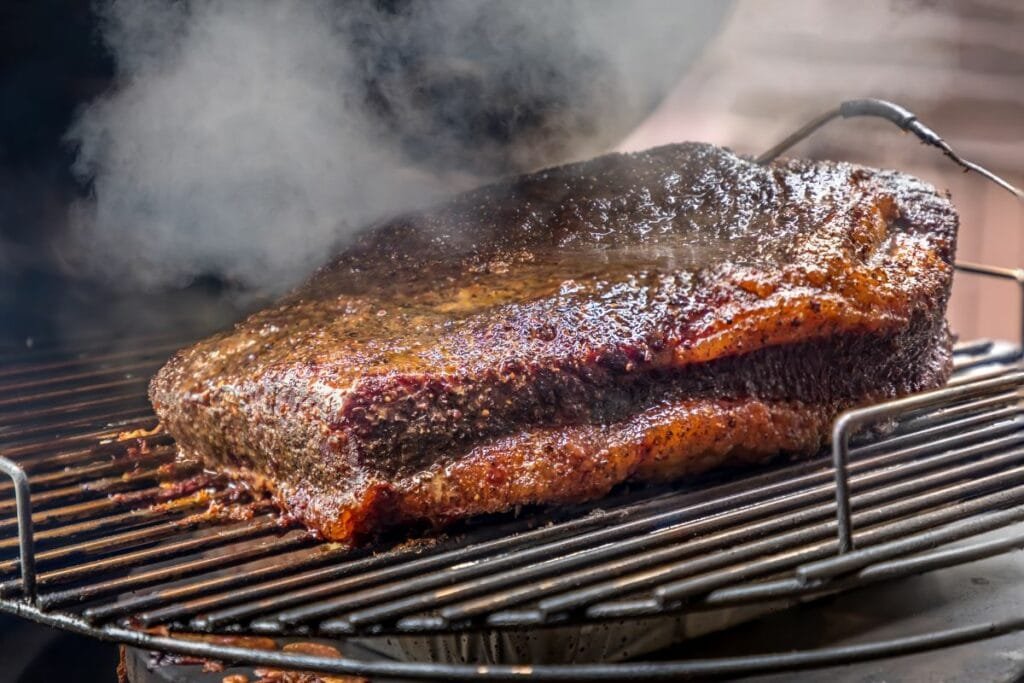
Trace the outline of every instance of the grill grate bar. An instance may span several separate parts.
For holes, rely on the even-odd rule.
[[[137,613],[171,603],[177,603],[162,614],[144,615],[149,625],[174,621],[202,609],[181,607],[181,601],[225,589],[237,589],[262,580],[344,559],[351,562],[353,553],[350,548],[326,545],[315,546],[307,550],[279,557],[279,561],[254,567],[244,566],[235,571],[208,577],[179,586],[163,587],[154,592],[131,595],[112,603],[92,606],[83,612],[83,617],[92,622],[100,622],[128,614]],[[224,605],[228,600],[218,595],[216,604]],[[246,598],[229,592],[225,597],[235,597],[239,601]]]
[[[891,505],[890,509],[872,514],[854,515],[865,526],[878,524],[855,534],[863,546],[869,546],[913,533],[929,530],[939,525],[961,519],[968,515],[982,513],[995,506],[1018,505],[1024,501],[1024,485],[1017,485],[1010,489],[964,502],[954,503],[961,487],[950,487],[948,496],[935,496],[933,504],[940,506],[930,511],[916,500],[904,501]],[[789,550],[756,563],[744,565],[709,576],[697,576],[662,585],[653,593],[662,604],[697,596],[739,581],[744,581],[794,567],[800,564],[835,554],[838,545],[832,540],[795,550]],[[1014,472],[1014,479],[1024,480],[1024,466]],[[985,483],[990,487],[999,486],[998,476]],[[1024,518],[1024,507],[1010,511]],[[879,518],[896,519],[890,523],[880,524]],[[917,513],[905,519],[897,519],[897,515]],[[971,486],[975,492],[981,487]],[[914,547],[908,544],[908,553]],[[901,539],[902,544],[908,539]]]
[[[840,553],[850,552],[853,548],[853,526],[851,516],[848,469],[851,436],[865,427],[901,413],[928,410],[951,400],[972,399],[978,398],[993,390],[1002,390],[1024,382],[1024,373],[1012,372],[1003,377],[992,377],[893,400],[888,402],[845,412],[835,420],[832,430],[832,451],[839,546]]]
[[[819,522],[834,516],[834,504],[825,503],[790,514],[777,515],[746,526],[736,527],[646,553],[634,554],[613,563],[592,565],[579,572],[558,575],[539,589],[510,595],[496,594],[478,601],[441,609],[438,615],[448,623],[466,619],[562,590],[562,594],[541,600],[537,607],[540,613],[548,616],[621,594],[655,586],[667,576],[676,576],[684,572],[697,572],[727,564],[729,555],[756,558],[781,547],[793,547],[805,541],[827,538],[829,529]],[[874,508],[863,513],[862,518],[899,514],[907,507],[915,506],[919,509],[954,499],[959,492],[955,486],[923,496],[914,494],[915,489],[926,488],[934,483],[911,479],[893,487],[878,489],[856,499],[858,507],[889,502],[896,496],[910,492],[910,496],[897,503]],[[349,615],[342,620],[350,623],[347,627],[331,620],[323,625],[324,630],[349,630],[363,620],[395,615],[385,609],[365,615]],[[984,490],[996,485],[1000,473],[972,483],[973,490]],[[616,578],[584,588],[575,588],[610,576]],[[1018,461],[1024,456],[1023,450],[1016,452],[1014,459]],[[706,554],[719,549],[719,554]],[[945,479],[945,472],[938,472]]]
[[[0,470],[9,477],[16,485],[16,508],[15,515],[18,521],[17,530],[17,537],[20,551],[18,566],[21,575],[20,584],[25,595],[31,598],[35,596],[36,584],[35,555],[32,504],[27,476],[9,460],[0,455]]]
[[[889,560],[904,554],[922,551],[1020,521],[1024,518],[1024,509],[1016,508],[999,513],[990,513],[974,519],[963,519],[952,522],[944,529],[907,539],[903,539],[850,553],[843,556],[815,562],[801,566],[796,571],[798,578],[805,583],[825,580],[863,568],[880,561]],[[1014,479],[1017,472],[1008,472],[1003,475],[1008,479]],[[665,587],[665,594],[668,594],[670,587]],[[1010,502],[1017,503],[1015,498]]]
[[[166,613],[142,615],[147,625],[162,623],[167,620],[201,612],[211,606],[220,606],[238,601],[240,595],[252,600],[272,596],[254,603],[224,610],[203,614],[193,620],[192,627],[201,630],[209,630],[223,623],[231,623],[271,609],[307,599],[315,599],[336,590],[336,584],[312,586],[317,581],[337,579],[349,576],[358,571],[378,571],[381,565],[389,565],[404,558],[396,555],[380,555],[338,567],[332,567],[249,588],[216,595],[192,603],[174,607]],[[662,508],[673,504],[676,496],[658,496],[621,509],[613,509],[587,516],[574,518],[555,527],[534,528],[534,524],[511,523],[508,529],[490,527],[488,533],[498,539],[499,543],[481,542],[477,529],[475,545],[465,545],[458,536],[434,549],[437,554],[412,567],[412,572],[434,567],[457,566],[489,552],[513,552],[516,544],[527,544],[543,541],[547,538],[574,533],[654,508]],[[311,586],[308,590],[281,593],[297,586]],[[367,582],[379,577],[364,577],[362,581]],[[457,550],[447,550],[451,546]]]
[[[944,408],[924,415],[911,417],[900,423],[904,433],[885,440],[861,445],[860,449],[864,451],[872,448],[883,449],[887,443],[895,443],[899,437],[927,441],[934,434],[933,425],[942,424],[954,425],[958,428],[968,426],[975,420],[984,420],[986,415],[1015,409],[1021,398],[1017,391],[999,394],[988,398],[979,399],[963,403],[950,408]]]
[[[629,543],[622,544],[630,555],[625,561],[607,564],[589,563],[594,571],[613,576],[622,572],[625,564],[642,568],[647,567],[672,556],[694,557],[702,551],[722,547],[733,547],[742,540],[762,537],[774,531],[789,529],[798,525],[811,523],[811,528],[821,531],[820,520],[834,515],[834,505],[824,504],[765,519],[758,516],[753,523],[734,525],[712,534],[687,543],[684,537],[699,534],[700,530],[693,530],[668,548],[638,554],[643,548],[635,548]],[[550,566],[538,565],[519,575],[494,575],[474,583],[448,587],[435,593],[419,595],[350,614],[344,620],[355,626],[372,624],[447,602],[463,594],[484,592],[494,584],[508,583],[535,574],[562,576],[562,570],[573,563],[567,560],[584,558],[560,558],[550,562]],[[927,477],[903,482],[895,487],[881,489],[864,496],[864,502],[891,498],[898,491],[920,489],[933,484]],[[439,616],[450,619],[453,614],[442,609]],[[946,472],[939,472],[943,478],[947,478]],[[599,561],[607,556],[600,553]]]
[[[126,531],[109,536],[67,545],[36,553],[37,564],[44,565],[72,559],[96,557],[117,552],[124,549],[155,542],[178,533],[199,528],[205,519],[202,514],[186,518],[162,522],[136,530]],[[8,574],[16,569],[16,563],[11,561],[0,562],[0,574]],[[0,593],[4,592],[4,584],[0,584]]]
[[[685,563],[663,568],[662,573],[670,576],[652,575],[635,576],[629,584],[623,579],[614,580],[605,585],[597,585],[549,599],[541,603],[542,612],[550,612],[563,611],[580,607],[608,596],[608,590],[616,590],[621,593],[655,585],[659,581],[670,577],[673,571],[678,572],[688,571],[693,568]],[[999,486],[1004,473],[991,474],[989,478],[972,482],[970,486],[977,488],[987,486]],[[733,539],[724,537],[719,547],[726,547]],[[928,499],[917,499],[918,504],[927,504]],[[970,476],[970,471],[966,471],[964,476]],[[913,484],[916,480],[910,480],[907,484]],[[709,548],[715,548],[715,544],[709,544]],[[1014,453],[1013,458],[1020,457]],[[734,547],[731,552],[737,552]],[[936,492],[930,494],[935,497]]]
[[[163,509],[134,509],[122,513],[47,529],[35,533],[36,545],[40,547],[90,537],[107,530],[113,529],[124,531],[200,510],[206,510],[210,501],[200,498],[182,500],[175,508]],[[14,537],[0,539],[0,550],[9,550],[18,546]]]
[[[675,603],[666,597],[644,600],[595,603],[585,611],[587,616],[597,619],[638,617],[693,603],[698,604],[697,599],[733,583],[748,581],[794,568],[800,562],[810,562],[836,554],[839,546],[834,538],[821,544],[806,547],[796,551],[789,551],[748,563],[741,563],[711,574],[681,581],[673,588],[680,593]],[[970,521],[976,533],[1011,523],[1021,518],[1021,504],[1024,500],[1024,490],[1019,487],[1005,495],[998,493],[981,499],[931,511],[919,517],[914,517],[870,529],[857,535],[858,541],[867,546],[912,533],[905,541],[916,542],[920,538],[928,538],[935,527],[958,520],[959,516],[977,514],[983,516]],[[774,584],[768,583],[774,590],[768,590],[757,597],[761,601],[812,594],[843,587],[820,583],[800,583],[796,586],[786,586],[787,590],[779,592]],[[1011,511],[1017,518],[992,520],[985,514],[992,503],[1017,506]],[[747,594],[748,601],[754,595]]]
[[[108,557],[37,574],[37,586],[47,586],[81,580],[89,576],[113,570],[141,567],[147,562],[182,557],[192,552],[228,544],[232,542],[281,532],[281,528],[276,518],[267,516],[238,524],[214,529],[208,534],[188,537],[183,539],[146,548],[112,555]],[[161,528],[152,532],[145,540],[156,541],[171,537],[175,526],[172,522],[169,529]],[[0,596],[14,594],[20,587],[20,582],[11,581],[0,584]],[[126,543],[129,548],[134,546]]]
[[[221,608],[224,612],[207,614],[192,621],[192,627],[200,631],[212,630],[222,624],[232,623],[241,619],[249,612],[257,612],[261,608],[255,603],[278,590],[285,590],[298,586],[314,584],[318,581],[344,575],[377,563],[377,557],[363,558],[353,560],[350,553],[343,553],[337,559],[346,559],[344,564],[310,570],[297,574],[284,570],[297,570],[321,563],[313,559],[307,562],[300,560],[254,574],[253,578],[258,579],[284,576],[279,580],[247,587],[239,576],[232,582],[221,576],[191,591],[185,591],[186,596],[231,588],[235,589],[229,592],[210,595],[139,613],[135,619],[145,627],[181,620],[215,606]],[[122,614],[120,604],[114,604],[107,610]],[[97,609],[92,611],[93,616],[103,613]],[[232,609],[229,605],[245,603]]]
[[[984,542],[970,544],[962,547],[940,550],[905,558],[875,563],[858,572],[857,579],[862,582],[871,582],[920,573],[986,558],[1009,551],[1024,548],[1024,533],[1017,533]]]
[[[803,596],[817,592],[851,588],[876,582],[912,575],[974,561],[1024,547],[1024,533],[1014,533],[987,541],[924,553],[873,564],[851,576],[820,583],[821,588],[816,590],[817,584],[809,584],[797,578],[791,577],[770,581],[737,585],[715,590],[704,596],[702,602],[708,605],[733,605]]]
[[[1001,363],[1006,364],[1015,362],[1020,354],[1019,346],[1003,341],[995,341],[985,339],[955,345],[954,350],[954,370],[963,380],[974,374],[972,371],[984,366],[989,366],[993,363]]]
[[[44,403],[62,400],[68,398],[97,393],[112,389],[122,389],[128,387],[137,387],[148,384],[148,377],[128,377],[89,385],[73,386],[65,389],[53,390],[6,398],[0,398],[0,413],[4,412],[4,409],[35,403]]]
[[[139,529],[122,532],[73,544],[63,544],[59,547],[50,550],[37,553],[36,558],[40,564],[49,564],[74,558],[89,558],[154,541],[177,532],[189,531],[203,527],[212,526],[220,523],[220,519],[204,513],[190,516],[181,519],[165,521],[166,515],[155,518],[157,523]],[[12,562],[0,563],[0,572],[11,572]]]
[[[8,427],[0,428],[0,442],[8,446],[30,445],[40,450],[53,450],[54,443],[69,438],[82,437],[88,444],[89,435],[98,435],[109,431],[114,425],[123,426],[133,422],[144,421],[154,425],[156,421],[149,407],[122,411],[108,411],[101,417],[102,423],[98,425],[97,418],[84,417],[76,419],[63,421],[58,425],[36,425],[14,428]]]
[[[633,555],[611,564],[589,566],[582,570],[559,575],[546,581],[541,585],[528,585],[490,594],[485,597],[445,607],[439,613],[443,620],[455,622],[485,615],[490,612],[514,605],[536,600],[546,595],[576,588],[610,576],[621,576],[685,553],[684,549],[673,545],[644,555]],[[820,505],[800,511],[798,519],[789,516],[775,517],[765,521],[765,525],[775,529],[783,529],[802,520],[834,515],[834,507],[830,505]],[[743,538],[755,537],[767,531],[764,527],[755,527],[744,530]],[[699,552],[702,546],[691,547],[686,555],[691,556]],[[854,500],[859,505],[863,505],[866,497],[859,497]],[[996,460],[1006,458],[1001,454]]]
[[[41,446],[37,444],[21,444],[5,449],[6,457],[17,462],[22,469],[32,472],[56,469],[78,462],[87,462],[99,460],[104,454],[113,457],[123,456],[127,447],[137,445],[140,440],[144,441],[148,448],[173,443],[167,435],[157,434],[132,440],[118,440],[118,434],[156,427],[152,420],[123,424],[113,431],[110,427],[84,434],[67,437],[47,446]]]
[[[33,505],[38,508],[49,504],[74,502],[137,489],[149,483],[158,482],[167,476],[167,472],[158,468],[135,471],[116,477],[108,477],[81,484],[73,484],[53,489],[33,495]],[[198,465],[190,463],[180,463],[170,469],[179,476],[186,477],[197,472]],[[13,512],[14,502],[10,500],[0,500],[0,514]]]
[[[609,545],[603,543],[607,538],[618,539],[614,528],[602,530],[588,537],[581,537],[572,547],[562,546],[552,550],[542,547],[525,550],[528,558],[557,558],[548,564],[531,567],[528,571],[535,572],[546,566],[551,566],[552,573],[557,573],[575,563],[585,560],[595,563],[619,554],[635,553],[663,542],[673,541],[686,536],[725,528],[729,523],[742,524],[757,520],[770,513],[791,512],[783,518],[788,521],[794,519],[796,505],[816,500],[823,503],[814,511],[818,517],[827,517],[835,512],[828,504],[830,490],[826,483],[810,489],[805,481],[796,494],[742,507],[730,506],[730,511],[719,517],[706,511],[691,516],[698,519],[696,524],[686,523],[685,508],[674,515],[659,519],[655,530]],[[334,600],[320,601],[315,605],[278,615],[278,620],[288,623],[310,620],[379,598],[379,593],[368,590]],[[500,567],[495,567],[493,561],[464,568],[457,577],[452,572],[442,576],[424,575],[415,582],[405,582],[388,587],[389,596],[412,590],[421,584],[434,583],[447,586],[458,578],[482,573],[500,577]],[[909,462],[902,467],[877,471],[857,480],[858,486],[889,481],[921,472],[936,465],[935,459]],[[945,463],[976,454],[979,449],[967,449],[938,455],[938,462]],[[594,547],[587,555],[568,555],[569,551],[587,545]],[[1010,438],[1010,443],[1020,443],[1024,436],[1017,434]],[[446,587],[441,591],[447,598],[453,594],[454,588]],[[908,454],[903,452],[889,455],[890,462]],[[826,472],[820,476],[827,482],[830,474]],[[270,629],[269,624],[261,622],[261,628]],[[425,595],[420,600],[429,601]],[[916,454],[921,448],[909,453]]]
[[[599,516],[581,518],[577,522],[530,531],[513,537],[505,537],[420,558],[399,564],[397,557],[386,563],[373,557],[367,559],[366,566],[357,567],[360,561],[348,566],[332,567],[277,581],[262,587],[271,596],[239,607],[207,614],[192,621],[193,626],[201,630],[208,630],[226,622],[230,622],[287,605],[325,597],[355,585],[362,585],[409,576],[430,569],[443,568],[468,562],[491,553],[501,553],[498,557],[505,557],[523,543],[525,537],[534,542],[542,542],[546,539],[564,536],[579,528],[598,526],[605,519]],[[310,579],[333,578],[332,575],[345,577],[310,586]],[[288,593],[276,594],[278,590],[297,585],[307,587]],[[362,569],[372,569],[354,578],[348,575]],[[387,566],[377,568],[378,562]]]
[[[164,359],[158,357],[143,361],[138,361],[114,367],[91,366],[73,373],[63,373],[51,375],[37,374],[30,374],[16,381],[0,381],[0,390],[8,394],[14,393],[15,399],[23,398],[26,402],[33,399],[34,394],[16,394],[27,389],[33,389],[70,384],[87,388],[98,386],[105,386],[106,382],[98,384],[77,384],[82,380],[91,380],[99,378],[106,378],[119,377],[123,379],[145,380],[159,368]]]
[[[111,442],[91,451],[83,449],[74,449],[61,452],[55,455],[33,455],[24,459],[12,458],[20,468],[27,472],[35,482],[43,477],[64,471],[72,467],[85,467],[102,464],[139,462],[149,455],[168,452],[176,452],[171,439],[161,435],[140,439]],[[82,481],[83,485],[89,481]]]
[[[628,533],[648,534],[677,519],[742,506],[743,500],[731,499],[724,491],[722,496],[687,507],[679,508],[680,502],[675,496],[667,498],[650,515],[624,521],[616,526],[590,531],[544,546],[542,551],[538,551],[536,543],[543,539],[518,537],[514,539],[524,546],[525,550],[488,556],[492,563],[511,561],[517,563],[524,561],[519,553],[526,552],[543,557],[545,553],[556,556],[566,553],[573,547],[588,544],[594,545],[616,540]],[[278,596],[272,600],[251,608],[207,615],[193,622],[193,626],[206,629],[224,620],[234,620],[311,599],[318,600],[352,586],[366,586],[371,583],[394,577],[360,575],[346,580],[342,583],[318,587],[314,592],[302,591]],[[442,568],[455,567],[455,571],[472,571],[474,567],[485,566],[479,562],[471,566],[462,564],[469,558],[460,555],[450,559],[441,557],[449,563],[438,563]],[[773,491],[770,487],[745,490],[739,497],[746,500],[767,496]],[[304,613],[296,616],[296,621],[315,618]],[[408,582],[393,585],[409,586]]]
[[[1018,487],[1006,492],[1000,492],[983,496],[976,501],[956,504],[959,506],[945,507],[951,502],[956,500],[956,496],[943,496],[947,491],[962,496],[973,495],[984,489],[997,489],[1005,482],[1005,478],[1015,478],[1024,474],[1024,469],[1017,467],[1011,472],[997,473],[959,487],[955,485],[943,491],[933,491],[926,497],[941,507],[936,510],[919,516],[907,521],[894,523],[891,527],[886,527],[881,530],[868,530],[857,538],[863,538],[865,543],[874,543],[880,541],[878,534],[883,534],[882,540],[888,540],[890,534],[910,533],[917,525],[929,523],[941,523],[984,511],[986,507],[1001,504],[1007,499],[1014,503],[1019,503],[1017,496],[1024,494],[1024,489]],[[705,582],[698,586],[686,584],[688,594],[692,596],[719,586],[709,588]],[[905,503],[916,507],[911,511],[920,512],[929,501],[922,499],[911,499]],[[869,518],[866,513],[854,514],[854,519],[866,524],[876,524],[877,520]],[[822,558],[834,553],[837,546],[828,546],[817,551]],[[761,576],[772,572],[764,569],[764,571],[750,571],[750,578]],[[791,561],[796,549],[790,549],[786,555]],[[725,552],[741,552],[734,549]],[[785,566],[796,566],[791,562]],[[675,575],[666,578],[675,579]]]
[[[36,347],[31,350],[0,351],[0,378],[16,374],[60,370],[85,363],[118,362],[151,354],[164,358],[192,340],[178,335],[168,335],[164,334],[151,337],[133,337],[129,343],[131,347],[112,352],[108,350],[113,342],[109,339],[98,339],[92,344],[80,338],[76,339],[73,347],[58,347],[42,348]]]
[[[38,595],[38,604],[43,609],[50,609],[70,603],[81,602],[124,590],[133,590],[162,582],[180,579],[214,569],[225,569],[253,559],[262,558],[293,550],[298,546],[309,545],[313,540],[305,531],[293,531],[280,538],[261,539],[255,543],[233,546],[222,554],[179,562],[172,565],[135,572],[127,576],[91,583],[83,587]]]
[[[159,486],[121,493],[112,496],[96,498],[58,508],[32,513],[33,526],[40,528],[48,528],[60,524],[94,519],[98,515],[104,515],[126,509],[131,510],[135,509],[139,514],[154,513],[158,514],[164,509],[175,508],[196,503],[195,492],[202,488],[203,480],[198,478],[189,482],[190,486],[181,486],[178,491]],[[16,529],[18,520],[14,517],[0,518],[0,531]],[[151,510],[137,507],[146,505],[163,506]]]
[[[136,470],[140,467],[157,465],[172,462],[177,454],[172,446],[164,446],[140,456],[97,462],[60,469],[36,475],[30,474],[29,477],[31,486],[34,491],[43,491],[59,485],[64,485],[99,475],[109,475],[130,470]],[[13,484],[3,481],[0,485],[0,497],[6,497],[13,493]]]
[[[42,424],[50,426],[59,426],[66,423],[68,415],[95,415],[99,420],[116,408],[148,408],[148,401],[139,392],[123,392],[111,396],[65,403],[60,403],[12,412],[0,411],[0,431],[9,425]]]

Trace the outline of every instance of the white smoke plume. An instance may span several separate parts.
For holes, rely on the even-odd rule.
[[[369,220],[430,201],[487,176],[595,151],[614,142],[609,133],[649,109],[651,97],[674,78],[693,50],[676,48],[670,57],[657,52],[660,45],[702,43],[698,36],[723,13],[706,3],[653,2],[641,11],[626,3],[501,3],[458,0],[412,4],[397,0],[274,2],[251,0],[118,0],[101,3],[102,37],[117,63],[116,81],[110,92],[84,109],[66,138],[77,147],[76,175],[89,186],[89,197],[74,206],[66,256],[71,265],[111,280],[145,288],[185,285],[198,276],[211,274],[251,290],[276,293],[296,283]],[[490,119],[473,120],[472,112],[490,103],[523,116],[500,120],[509,130],[489,130]],[[507,150],[499,143],[520,133],[530,143],[525,154]],[[408,56],[431,50],[432,62],[412,65]],[[679,17],[694,30],[679,32]]]
[[[269,5],[244,1],[196,3],[190,7],[134,0],[110,5],[105,35],[117,57],[122,87],[85,111],[70,135],[81,144],[76,170],[92,182],[96,200],[77,207],[75,247],[84,251],[91,267],[109,268],[109,275],[137,280],[143,285],[182,284],[195,274],[213,272],[243,284],[260,283],[274,290],[292,284],[295,275],[322,260],[336,238],[379,210],[389,195],[408,203],[437,191],[425,177],[404,178],[393,151],[382,147],[373,137],[348,85],[351,60],[345,45],[336,38],[324,6],[308,3]]]

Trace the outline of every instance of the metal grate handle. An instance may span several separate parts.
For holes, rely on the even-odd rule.
[[[15,490],[22,589],[25,597],[34,604],[36,600],[36,582],[35,559],[34,530],[32,516],[32,505],[29,480],[24,470],[7,458],[0,456],[0,469],[11,478]]]

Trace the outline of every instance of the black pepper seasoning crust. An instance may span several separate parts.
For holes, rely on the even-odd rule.
[[[950,373],[950,340],[943,318],[951,284],[958,216],[947,199],[908,175],[830,162],[782,161],[765,168],[709,145],[682,144],[559,167],[481,188],[437,208],[377,225],[276,307],[256,314],[229,331],[180,352],[158,373],[149,390],[155,409],[184,452],[266,484],[296,516],[337,540],[416,516],[441,521],[522,504],[591,498],[626,477],[653,477],[644,463],[657,458],[660,478],[752,454],[761,460],[781,450],[806,452],[821,446],[833,414],[848,405],[940,385]],[[592,435],[618,429],[632,435],[630,455],[598,446]],[[636,451],[648,435],[685,422],[684,435]],[[774,426],[785,417],[804,438],[793,441]],[[744,435],[761,428],[757,448],[739,448]],[[580,473],[596,469],[611,474],[583,483]],[[510,466],[549,472],[538,481]],[[576,453],[560,471],[542,466]],[[718,436],[710,441],[694,432],[702,423]],[[473,477],[502,484],[474,489]]]

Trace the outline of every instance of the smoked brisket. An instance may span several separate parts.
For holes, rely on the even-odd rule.
[[[153,406],[184,454],[271,490],[285,508],[330,539],[343,541],[415,519],[437,522],[534,503],[562,503],[595,498],[625,480],[668,480],[728,463],[759,462],[780,454],[811,454],[823,446],[836,413],[851,406],[939,386],[951,372],[951,343],[945,320],[958,218],[947,198],[911,176],[842,163],[793,160],[760,166],[719,147],[683,143],[563,166],[483,187],[429,210],[400,217],[362,232],[354,244],[277,305],[177,354],[155,377],[149,390]]]

